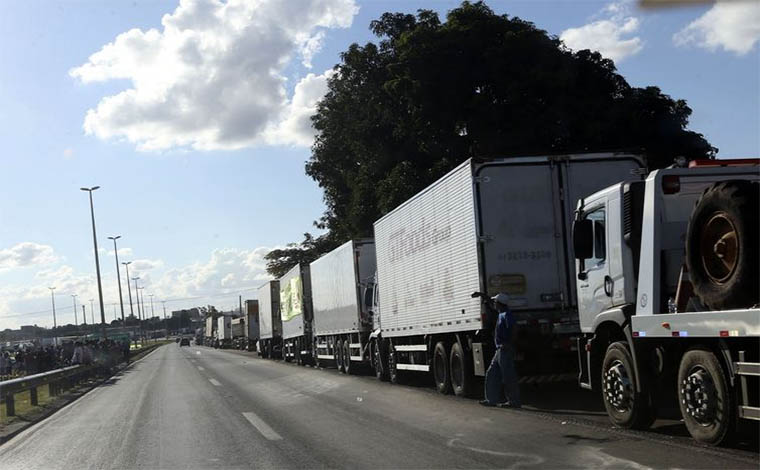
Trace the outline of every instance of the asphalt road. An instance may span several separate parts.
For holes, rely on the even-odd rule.
[[[158,349],[108,382],[47,419],[25,431],[0,447],[0,467],[9,469],[150,468],[645,468],[759,468],[756,453],[701,447],[685,439],[669,439],[656,434],[620,431],[592,422],[575,422],[568,414],[483,408],[473,400],[438,395],[428,388],[381,383],[372,377],[343,376],[332,370],[320,370],[260,359],[249,353],[170,345]]]

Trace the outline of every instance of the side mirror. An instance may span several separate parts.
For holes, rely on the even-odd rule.
[[[576,259],[582,260],[592,258],[593,254],[593,221],[588,219],[574,221],[573,228],[573,247]]]

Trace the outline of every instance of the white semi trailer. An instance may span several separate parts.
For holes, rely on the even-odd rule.
[[[309,266],[297,264],[279,280],[280,316],[282,323],[282,357],[286,362],[294,361],[300,365],[312,362],[312,318],[311,284]]]
[[[373,364],[378,377],[397,381],[400,371],[431,372],[438,392],[465,395],[472,390],[475,375],[482,376],[493,353],[492,320],[479,299],[471,296],[474,291],[492,295],[504,291],[511,296],[510,305],[520,326],[517,348],[518,369],[521,374],[546,375],[562,371],[575,371],[574,337],[580,333],[575,288],[575,273],[570,232],[577,199],[618,181],[645,174],[643,160],[636,155],[615,153],[498,159],[486,161],[468,160],[374,223],[379,293],[379,320],[375,314],[375,330],[371,336]]]
[[[268,282],[259,288],[257,292],[259,310],[259,344],[258,351],[261,356],[265,358],[277,358],[281,357],[282,349],[282,321],[280,315],[280,311],[279,280],[274,280]]]
[[[359,364],[370,364],[369,337],[373,329],[373,321],[371,305],[364,301],[364,291],[374,283],[376,263],[374,242],[370,239],[362,239],[349,241],[311,263],[310,267],[313,311],[314,359],[316,364],[320,365],[326,361],[334,362],[339,371],[349,374],[354,372]]]
[[[677,409],[695,440],[716,445],[730,437],[744,419],[760,420],[760,307],[760,267],[760,160],[728,161],[692,162],[689,168],[670,168],[652,172],[645,181],[634,180],[616,184],[580,200],[573,232],[577,270],[577,292],[583,337],[579,340],[580,380],[582,387],[600,391],[611,422],[624,427],[647,428],[659,413]]]

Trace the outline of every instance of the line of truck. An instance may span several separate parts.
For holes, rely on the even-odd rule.
[[[379,379],[397,382],[404,373],[428,373],[439,393],[470,396],[494,353],[492,313],[475,293],[507,293],[518,324],[516,342],[518,371],[522,376],[561,377],[564,372],[576,376],[581,387],[599,392],[612,422],[622,427],[647,428],[662,409],[678,408],[691,435],[699,441],[717,445],[730,437],[743,419],[760,420],[759,386],[760,366],[759,221],[758,160],[694,162],[648,173],[643,158],[626,152],[480,160],[469,159],[374,223],[374,239],[351,240],[308,265],[297,265],[280,279],[258,288],[259,355],[304,364],[333,365],[341,372],[351,374],[359,368],[371,368]]]

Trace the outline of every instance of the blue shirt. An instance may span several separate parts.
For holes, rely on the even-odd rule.
[[[511,312],[508,308],[506,311],[499,313],[495,333],[495,344],[497,348],[503,345],[510,345],[511,343],[512,330],[515,324],[515,320]]]

